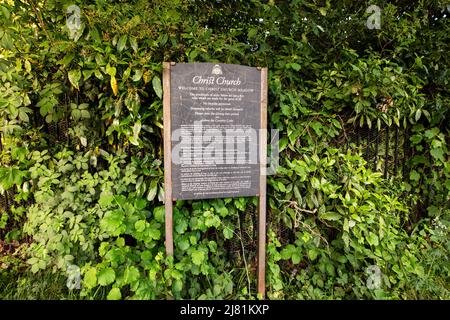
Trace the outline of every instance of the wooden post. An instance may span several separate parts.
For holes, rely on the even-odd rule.
[[[261,68],[261,118],[259,135],[260,141],[259,146],[260,144],[260,181],[258,226],[258,292],[264,299],[265,295],[265,278],[266,250],[266,188],[267,154],[267,99],[268,101],[267,92],[267,68]]]
[[[166,253],[169,257],[173,255],[173,225],[172,180],[172,155],[171,132],[171,109],[170,86],[170,69],[172,63],[164,62],[163,65],[163,119],[164,147],[164,167],[165,175],[164,173],[165,205],[165,241]]]

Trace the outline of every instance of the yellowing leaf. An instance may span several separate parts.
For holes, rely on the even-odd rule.
[[[110,81],[111,87],[115,96],[117,96],[118,92],[118,86],[116,78],[113,76],[112,76]]]

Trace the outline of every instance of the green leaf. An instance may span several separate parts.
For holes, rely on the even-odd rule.
[[[125,82],[129,77],[131,73],[131,69],[129,66],[124,72],[122,77],[122,81]]]
[[[299,64],[295,63],[290,63],[290,67],[296,71],[298,71],[302,68],[301,67]]]
[[[10,13],[7,9],[6,7],[2,6],[0,6],[2,13],[5,19],[8,20],[10,19]]]
[[[299,252],[297,251],[295,252],[293,252],[291,258],[293,264],[298,264],[301,260],[301,256]]]
[[[315,249],[312,249],[308,250],[308,257],[309,257],[311,261],[313,261],[317,258],[318,254],[318,251]]]
[[[110,77],[115,77],[116,73],[116,69],[115,67],[111,67],[110,64],[107,64],[106,67],[106,72],[109,76],[110,74]]]
[[[420,177],[419,173],[417,171],[413,170],[410,173],[410,179],[414,181],[419,181]]]
[[[102,192],[100,195],[99,201],[98,202],[100,205],[101,206],[105,208],[105,207],[109,206],[112,202],[114,198],[114,195]]]
[[[137,232],[143,232],[145,230],[146,226],[146,221],[144,220],[139,220],[135,222],[135,225],[134,225]]]
[[[159,181],[155,179],[153,181],[152,179],[150,186],[149,191],[147,195],[147,199],[148,201],[152,201],[155,197],[157,193],[158,187],[157,182]]]
[[[127,35],[122,35],[119,39],[117,45],[117,49],[119,52],[123,51],[123,50],[125,47],[127,40]]]
[[[162,87],[160,78],[158,76],[154,76],[152,82],[153,88],[155,92],[160,99],[162,98]]]
[[[130,44],[134,52],[137,52],[138,48],[138,46],[136,38],[131,38],[130,40]]]
[[[24,108],[20,108],[22,109],[19,109],[19,115],[18,113],[20,120],[22,120],[24,122],[29,122],[29,118],[27,114],[27,113],[22,110]]]
[[[415,115],[415,119],[416,123],[420,118],[422,113],[422,110],[421,109],[417,109]]]
[[[68,76],[69,80],[73,87],[75,87],[78,91],[79,89],[79,82],[81,78],[81,71],[80,69],[76,69],[68,72]]]
[[[433,157],[434,158],[441,161],[441,162],[445,162],[444,155],[442,148],[433,148],[435,149],[431,149],[430,153]]]
[[[84,278],[84,285],[89,289],[94,288],[97,284],[97,272],[96,268],[91,268],[85,273]]]
[[[200,266],[203,262],[205,258],[205,255],[203,251],[195,250],[191,255],[192,260],[194,264]]]
[[[135,206],[137,210],[143,210],[147,205],[147,201],[145,199],[141,198],[136,198],[134,202],[134,206]]]
[[[152,227],[148,229],[148,237],[151,239],[155,240],[159,240],[161,236],[161,231],[157,228],[154,226],[152,226]]]
[[[125,270],[124,275],[124,279],[127,284],[132,284],[137,281],[138,281],[140,277],[140,273],[138,269],[134,266],[128,266]]]
[[[182,234],[187,230],[188,224],[186,220],[187,219],[181,218],[179,220],[178,218],[175,224],[175,230],[178,232],[176,233]]]
[[[368,235],[367,240],[369,244],[374,246],[378,246],[379,242],[378,236],[377,235],[373,233],[369,233],[369,237]]]
[[[158,206],[160,207],[156,207],[153,212],[155,217],[155,220],[159,222],[164,222],[165,218],[165,207],[163,206]]]
[[[227,239],[232,239],[234,234],[233,230],[229,227],[231,226],[225,226],[223,230],[223,234],[226,240]]]
[[[109,285],[114,282],[115,278],[115,272],[112,268],[108,267],[109,268],[102,269],[98,274],[98,282],[101,286],[105,286]]]
[[[177,243],[179,249],[183,251],[187,250],[190,246],[190,244],[188,240],[183,238],[184,239],[179,240]]]
[[[121,292],[119,288],[112,288],[108,294],[107,296],[107,300],[120,300],[122,296],[121,297]]]
[[[132,79],[135,82],[139,81],[142,77],[143,73],[143,71],[139,69],[134,71],[136,72],[135,73]]]
[[[8,167],[10,168],[1,168],[0,166],[0,186],[3,190],[7,190],[13,186],[13,185],[17,185],[18,186],[22,184],[23,177],[27,176],[27,171],[22,171],[16,168]]]
[[[341,218],[340,214],[333,212],[327,212],[320,215],[319,216],[320,219],[332,221],[336,221],[340,219]]]

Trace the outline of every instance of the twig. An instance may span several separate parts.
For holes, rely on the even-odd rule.
[[[54,40],[50,37],[50,36],[45,26],[45,24],[43,20],[41,15],[40,15],[34,2],[34,0],[30,0],[30,2],[33,8],[33,10],[36,16],[39,21],[39,23],[42,29],[46,35],[49,40],[52,41]]]

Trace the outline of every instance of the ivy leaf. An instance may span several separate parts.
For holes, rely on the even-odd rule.
[[[134,226],[135,226],[136,231],[141,232],[143,232],[145,230],[146,226],[146,221],[144,220],[139,220],[137,221],[136,221]]]
[[[148,229],[148,237],[151,239],[155,240],[159,240],[161,236],[161,231],[155,226],[154,226]]]
[[[134,206],[135,206],[137,210],[142,210],[146,207],[147,203],[147,201],[145,199],[141,198],[137,198],[134,202]]]
[[[27,173],[26,171],[22,171],[16,168],[10,168],[12,167],[8,168],[0,168],[0,187],[4,190],[6,190],[10,188],[14,185],[21,185],[23,177],[25,177]]]
[[[162,98],[162,87],[160,78],[158,76],[154,76],[152,82],[153,88],[155,92],[160,99]]]
[[[188,224],[186,220],[187,219],[180,218],[182,219],[177,219],[177,223],[175,225],[175,230],[178,232],[176,233],[182,234],[187,230]]]
[[[182,239],[177,242],[177,244],[178,248],[183,251],[184,251],[188,249],[190,245],[189,241],[186,239]]]
[[[413,170],[410,173],[410,180],[417,181],[419,181],[420,177],[419,173],[417,171]]]
[[[121,292],[119,288],[112,288],[108,294],[107,296],[107,300],[120,300],[122,296],[121,297]]]
[[[115,272],[112,268],[108,267],[109,268],[102,269],[98,274],[98,283],[102,286],[106,286],[114,282],[115,278]]]
[[[87,288],[90,289],[96,286],[97,284],[97,272],[96,268],[90,268],[85,274],[84,279],[84,283]]]
[[[226,240],[227,239],[232,239],[233,237],[233,233],[234,235],[233,231],[229,225],[225,226],[223,230],[223,234]]]
[[[131,284],[137,281],[140,277],[140,273],[138,269],[134,266],[129,266],[125,269],[124,276],[125,281],[127,284]]]
[[[76,70],[72,70],[68,72],[68,76],[69,80],[73,87],[75,87],[78,91],[79,89],[79,81],[81,78],[81,70],[77,69]]]
[[[315,249],[312,249],[308,250],[308,257],[309,257],[311,261],[313,261],[317,258],[318,254],[318,251]]]
[[[430,152],[433,157],[434,158],[441,161],[441,162],[445,162],[444,156],[442,148],[435,148],[430,151]]]
[[[203,251],[195,250],[191,255],[192,260],[194,264],[200,266],[203,262],[205,258],[205,255]]]
[[[299,252],[297,251],[295,252],[293,252],[291,258],[293,264],[297,264],[300,263],[301,259],[301,256]]]
[[[156,208],[155,207],[153,214],[154,212],[155,220],[159,222],[164,222],[165,218],[165,208],[164,206],[160,206]]]

